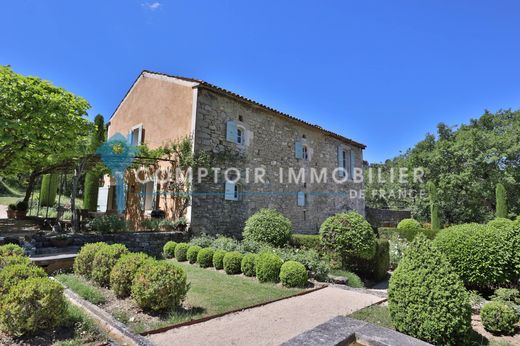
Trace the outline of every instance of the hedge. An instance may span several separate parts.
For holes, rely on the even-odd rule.
[[[169,259],[174,258],[175,256],[175,249],[177,245],[177,243],[173,241],[168,241],[163,247],[163,257]]]
[[[147,261],[152,260],[151,257],[143,253],[130,253],[122,256],[116,263],[112,269],[110,275],[110,286],[118,298],[124,298],[130,296],[131,290],[132,282],[138,269]]]
[[[177,261],[182,262],[187,260],[187,252],[190,246],[189,244],[185,243],[178,243],[175,249],[175,259],[176,257]]]
[[[244,275],[251,277],[256,275],[256,266],[255,264],[257,256],[256,254],[249,253],[245,255],[244,256],[241,263],[241,270]]]
[[[425,228],[415,229],[400,229],[388,227],[379,227],[378,230],[379,238],[391,240],[393,237],[397,236],[408,241],[412,241],[416,235],[420,234],[424,234],[428,239],[432,240],[435,238],[439,231],[434,230]]]
[[[223,269],[223,260],[226,253],[226,251],[222,250],[216,250],[213,256],[213,265],[215,268],[215,269],[219,270]]]
[[[46,272],[40,267],[30,264],[31,265],[23,264],[13,264],[15,265],[10,265],[0,270],[0,298],[9,292],[10,288],[14,286],[20,282],[29,278],[41,278],[47,276]]]
[[[223,259],[223,266],[226,273],[231,275],[236,274],[240,274],[241,272],[241,265],[243,256],[240,252],[235,251],[226,253]]]
[[[74,261],[73,268],[76,275],[84,276],[90,279],[92,270],[92,265],[96,254],[101,248],[109,246],[109,245],[103,242],[99,242],[95,243],[89,243],[82,246],[77,256]]]
[[[312,249],[317,251],[321,251],[322,247],[319,234],[314,235],[298,234],[292,234],[290,242],[291,246],[296,247],[294,248]]]
[[[103,287],[109,286],[110,282],[110,276],[112,269],[120,258],[122,256],[128,253],[128,249],[124,245],[120,244],[115,244],[111,245],[102,247],[96,252],[92,266],[91,278],[99,285]]]
[[[385,279],[388,274],[388,270],[390,269],[390,245],[388,240],[384,239],[377,239],[376,244],[376,252],[373,258],[369,260],[357,260],[353,259],[351,264],[354,271],[363,277],[378,281]]]
[[[213,260],[214,250],[211,248],[207,247],[202,249],[198,252],[197,259],[197,263],[198,263],[200,267],[204,268],[211,267],[213,264]]]
[[[278,282],[280,270],[283,262],[276,254],[265,252],[258,255],[256,262],[256,276],[260,282]]]
[[[197,262],[197,257],[199,252],[202,248],[200,246],[196,245],[193,245],[189,247],[187,251],[187,258],[190,264],[193,264]]]

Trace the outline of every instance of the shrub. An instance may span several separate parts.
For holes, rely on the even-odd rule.
[[[46,277],[47,275],[45,271],[41,268],[34,265],[18,264],[13,264],[15,265],[10,265],[0,270],[0,296],[8,293],[9,289],[17,284],[21,281],[29,278]]]
[[[205,234],[202,234],[192,238],[189,243],[191,245],[197,245],[203,248],[211,247],[215,238],[209,235]]]
[[[223,269],[223,260],[225,256],[226,252],[227,251],[220,250],[216,250],[213,256],[213,265],[215,268],[215,269],[219,270]]]
[[[388,294],[389,310],[394,324],[397,330],[404,333],[438,345],[454,345],[463,344],[469,334],[471,318],[471,309],[467,292],[457,274],[452,268],[446,257],[422,234],[417,236],[405,253],[404,257],[390,279]]]
[[[249,253],[245,255],[242,257],[241,268],[242,273],[246,276],[252,277],[256,275],[256,268],[255,263],[257,256],[258,255]]]
[[[294,261],[287,261],[281,266],[280,273],[279,277],[282,284],[287,287],[297,287],[304,288],[308,280],[308,274],[306,269],[304,265],[298,262]]]
[[[438,232],[437,230],[424,228],[412,230],[401,229],[385,227],[378,228],[379,237],[382,239],[386,239],[390,240],[395,237],[399,237],[410,242],[414,239],[416,235],[420,233],[424,234],[427,238],[431,240],[435,239]]]
[[[109,286],[110,280],[110,273],[120,257],[128,253],[128,249],[124,245],[120,244],[115,244],[107,246],[102,246],[96,254],[95,254],[92,266],[91,278],[98,284],[103,287]]]
[[[0,268],[4,268],[11,265],[22,264],[26,265],[30,265],[31,263],[30,259],[29,258],[25,256],[21,256],[13,255],[14,256],[10,256],[0,257]]]
[[[283,263],[281,259],[276,254],[265,252],[258,255],[256,262],[256,276],[260,282],[278,282],[280,270]]]
[[[240,248],[241,244],[235,239],[229,237],[223,236],[218,236],[213,242],[211,246],[213,248],[217,250],[222,250],[226,252],[232,251],[236,251]]]
[[[110,273],[110,286],[118,298],[124,298],[130,296],[131,290],[132,282],[137,271],[145,262],[151,260],[151,257],[143,253],[129,253],[121,256],[113,267]]]
[[[142,309],[156,311],[165,311],[181,305],[189,289],[185,271],[180,267],[169,261],[146,261],[139,269],[136,274],[132,283],[131,292],[131,296]]]
[[[168,241],[163,247],[163,254],[164,258],[170,259],[175,257],[175,249],[177,245],[177,243],[173,241]]]
[[[201,249],[201,247],[197,245],[193,245],[189,247],[187,251],[187,258],[190,264],[193,264],[197,262],[197,258],[198,254]]]
[[[185,243],[178,243],[175,249],[175,259],[176,257],[177,261],[182,262],[187,260],[187,253],[190,246],[189,244]]]
[[[485,304],[482,308],[480,312],[481,319],[483,325],[486,330],[492,333],[503,334],[512,334],[515,330],[515,325],[518,321],[518,317],[513,309],[509,306],[503,302],[499,301],[493,301]]]
[[[223,259],[223,266],[226,273],[230,275],[236,274],[240,274],[241,272],[241,267],[242,259],[243,255],[240,252],[236,251],[232,251],[234,252],[230,252],[226,253]]]
[[[509,280],[510,270],[511,243],[507,238],[507,233],[496,229],[477,224],[465,224],[450,227],[441,231],[433,242],[446,256],[455,270],[468,288],[480,290],[505,283]]]
[[[337,252],[345,259],[350,257],[366,259],[370,259],[375,255],[376,246],[375,235],[369,223],[359,214],[355,212],[346,212],[337,214],[326,219],[321,226],[320,231],[320,238],[322,243],[326,249]]]
[[[520,217],[511,224],[511,226],[507,232],[507,238],[510,239],[511,245],[511,253],[512,251],[510,262],[511,260],[510,269],[511,275],[513,281],[518,281],[520,278]]]
[[[398,229],[402,230],[405,229],[410,230],[410,229],[414,230],[418,230],[421,229],[421,225],[417,220],[410,218],[406,218],[408,219],[403,219],[398,223],[397,228]]]
[[[0,257],[11,256],[23,256],[24,252],[23,248],[18,245],[14,244],[8,244],[0,246]]]
[[[161,220],[158,225],[159,229],[162,231],[172,231],[176,230],[177,225],[176,224],[174,221],[170,220]]]
[[[390,265],[389,241],[384,239],[377,239],[376,244],[376,252],[373,258],[369,260],[356,260],[353,264],[353,266],[360,275],[367,277],[376,281],[383,280],[387,275]]]
[[[67,308],[62,286],[58,283],[47,278],[32,278],[19,282],[16,286],[12,287],[8,294],[3,298],[0,308],[0,323],[1,329],[10,334],[19,335],[50,329],[60,324]]]
[[[494,294],[491,298],[493,300],[507,302],[511,302],[516,304],[520,304],[520,291],[517,289],[503,288],[499,288],[495,290]]]
[[[160,229],[159,224],[160,226],[161,219],[153,218],[149,219],[144,219],[141,223],[141,228],[147,231],[157,231]]]
[[[506,218],[508,213],[507,198],[507,193],[505,188],[503,184],[499,183],[496,186],[496,216],[500,218]]]
[[[125,220],[120,217],[116,215],[103,215],[95,218],[90,222],[90,226],[93,231],[100,233],[111,233],[122,232],[127,230],[127,224]]]
[[[279,256],[282,260],[284,262],[292,260],[302,263],[315,279],[323,281],[326,281],[330,268],[328,262],[322,259],[319,254],[316,250],[295,249],[288,247],[286,248],[278,248],[264,249],[263,252],[268,251],[273,253]]]
[[[365,286],[363,280],[356,274],[352,272],[346,271],[343,275],[347,280],[347,286],[355,288],[364,288]]]
[[[314,235],[297,234],[293,234],[290,242],[293,247],[307,249],[313,249],[317,251],[321,250],[320,236],[318,234]]]
[[[513,221],[509,219],[505,218],[495,218],[487,223],[487,226],[491,228],[496,230],[507,231],[512,227],[513,227]]]
[[[73,267],[75,275],[79,275],[91,278],[92,266],[96,253],[102,248],[109,245],[101,241],[96,243],[89,243],[82,246],[77,256],[74,261]]]
[[[200,267],[204,268],[211,267],[213,264],[213,260],[214,250],[208,247],[202,249],[198,252],[197,259],[197,263],[198,263]]]
[[[288,243],[291,237],[292,227],[291,221],[279,212],[273,209],[261,209],[250,217],[246,222],[244,230],[242,234],[244,239],[268,243],[275,246],[282,246]]]

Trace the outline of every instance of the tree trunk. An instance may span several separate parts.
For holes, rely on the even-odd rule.
[[[28,203],[31,195],[34,189],[36,181],[36,179],[38,176],[39,175],[33,172],[29,177],[28,185],[27,187],[23,201]]]

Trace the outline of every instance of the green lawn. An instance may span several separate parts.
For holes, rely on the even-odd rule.
[[[359,276],[354,273],[345,270],[339,269],[334,269],[330,270],[330,275],[345,277],[347,280],[347,284],[349,287],[358,288],[363,288],[365,287],[363,282]]]
[[[254,305],[271,301],[277,299],[290,296],[302,291],[301,289],[290,289],[282,287],[278,285],[266,283],[259,283],[256,279],[239,276],[228,275],[222,272],[218,272],[214,270],[201,268],[197,265],[175,262],[179,265],[186,271],[191,287],[187,295],[185,305],[192,307],[189,311],[181,311],[172,313],[169,319],[170,323],[179,323],[188,320],[221,313]]]
[[[58,274],[55,278],[67,287],[84,299],[96,305],[103,304],[106,300],[101,290],[84,280],[84,279],[73,274]]]

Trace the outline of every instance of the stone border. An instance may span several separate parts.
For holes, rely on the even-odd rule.
[[[109,337],[118,344],[124,345],[141,346],[152,346],[155,345],[147,339],[140,335],[133,334],[125,325],[115,319],[107,312],[95,305],[83,299],[71,290],[62,285],[65,287],[64,292],[65,297],[73,304],[86,312],[103,331],[106,332]]]
[[[373,346],[433,346],[423,341],[395,331],[368,323],[343,316],[338,316],[320,325],[297,336],[282,344],[284,346],[325,346],[348,345],[356,341],[362,344]]]

